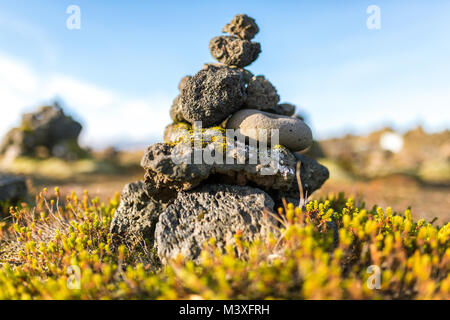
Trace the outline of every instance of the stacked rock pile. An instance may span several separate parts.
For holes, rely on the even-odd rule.
[[[203,65],[203,69],[193,76],[184,76],[179,85],[180,92],[174,101],[169,114],[174,122],[166,127],[164,134],[164,143],[157,143],[150,146],[143,157],[141,164],[145,171],[145,180],[128,184],[123,191],[120,205],[114,217],[111,228],[113,243],[124,243],[132,246],[144,240],[148,248],[154,248],[162,263],[181,254],[188,259],[197,260],[204,241],[215,238],[218,248],[234,243],[234,235],[239,232],[247,242],[277,231],[277,223],[270,214],[284,199],[299,204],[299,189],[309,195],[321,186],[329,176],[328,170],[314,160],[295,153],[309,147],[312,142],[311,129],[295,115],[295,106],[287,103],[280,104],[280,98],[274,86],[262,75],[254,76],[250,71],[243,69],[257,59],[261,51],[260,43],[251,41],[259,30],[254,20],[246,15],[237,15],[223,30],[231,35],[213,37],[209,46],[212,56],[221,63]],[[302,186],[298,187],[297,170],[298,162]],[[196,162],[197,150],[203,151],[203,158]],[[278,144],[275,138],[268,132],[278,132]],[[263,148],[264,142],[271,142],[271,147]],[[234,132],[236,136],[230,137],[228,132]],[[179,157],[188,160],[179,162]],[[277,161],[266,161],[268,157]]]
[[[75,160],[86,153],[78,144],[78,138],[82,129],[81,124],[66,115],[59,105],[56,103],[53,105],[47,106],[43,106],[34,112],[23,115],[21,123],[19,127],[11,129],[5,136],[0,145],[0,154],[8,159],[12,159],[25,156],[43,158],[54,157],[63,158],[67,160]]]

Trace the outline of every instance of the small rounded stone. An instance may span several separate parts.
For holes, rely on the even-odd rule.
[[[268,112],[286,116],[293,116],[295,113],[296,108],[295,105],[288,103],[284,103],[276,105],[274,108],[273,108],[266,110]]]
[[[256,42],[252,42],[248,40],[244,40],[237,38],[233,36],[219,36],[211,39],[209,46],[211,54],[216,60],[227,65],[232,66],[236,66],[242,68],[249,65],[257,59],[261,50],[260,44]]]
[[[279,143],[293,151],[301,151],[311,146],[312,142],[312,134],[311,130],[303,121],[294,118],[270,113],[252,109],[244,109],[237,112],[231,117],[227,123],[227,129],[240,129],[241,134],[249,138],[260,141],[260,140],[265,139],[270,143],[271,129],[279,130]],[[259,129],[263,129],[267,130],[265,137],[260,135]]]
[[[247,91],[247,98],[245,104],[245,108],[251,109],[264,110],[275,109],[280,99],[276,89],[264,76],[261,75],[252,77],[248,84]]]
[[[179,91],[181,92],[184,87],[186,83],[192,76],[188,75],[184,77],[180,80],[178,87]]]
[[[259,28],[256,23],[254,19],[250,17],[245,14],[239,14],[234,17],[230,23],[226,24],[222,31],[236,36],[244,40],[250,40],[259,32]]]
[[[217,67],[209,64],[208,67],[200,71],[186,82],[181,93],[181,110],[184,119],[193,125],[195,121],[201,121],[204,128],[220,124],[223,121],[230,115],[239,110],[245,102],[246,97],[244,76],[240,69],[225,67]]]
[[[170,109],[170,115],[171,119],[175,122],[181,122],[185,121],[184,117],[183,116],[181,108],[181,95],[178,95],[174,100],[172,105]]]

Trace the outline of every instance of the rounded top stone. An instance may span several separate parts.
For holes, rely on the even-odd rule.
[[[222,31],[234,35],[243,40],[250,40],[260,31],[254,19],[250,17],[245,14],[239,14],[234,16],[230,23],[226,24]]]

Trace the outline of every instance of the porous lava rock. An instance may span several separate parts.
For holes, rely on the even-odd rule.
[[[259,43],[246,40],[242,40],[236,37],[232,36],[218,36],[210,40],[209,48],[212,56],[218,61],[224,64],[231,66],[241,67],[242,68],[247,66],[254,62],[258,57],[261,51],[261,47]]]
[[[110,231],[112,236],[112,240],[114,244],[125,243],[132,247],[138,245],[144,245],[145,242],[151,249],[154,241],[154,231],[159,218],[160,213],[167,207],[167,203],[157,200],[149,195],[146,189],[146,184],[142,181],[137,181],[126,185],[122,191],[120,204],[111,223]]]
[[[236,36],[241,39],[248,40],[253,39],[255,35],[259,32],[259,28],[256,23],[254,19],[250,17],[245,14],[237,14],[231,21],[231,22],[225,25],[222,31]]]
[[[234,236],[238,233],[242,235],[242,241],[250,241],[273,234],[278,234],[278,230],[276,220],[266,212],[272,212],[274,208],[274,202],[268,194],[261,190],[246,186],[220,185],[205,185],[193,190],[179,192],[174,202],[168,206],[161,215],[156,227],[155,237],[158,255],[163,263],[180,255],[189,260],[198,260],[204,243],[213,238],[217,247],[223,251],[227,245],[235,245]]]
[[[240,109],[244,103],[247,96],[246,95],[244,76],[242,72],[235,68],[211,66],[200,71],[191,78],[186,81],[181,93],[181,106],[183,118],[193,125],[195,121],[202,121],[203,127],[208,127],[219,124],[230,115]]]
[[[270,110],[276,108],[280,98],[275,87],[264,76],[260,75],[259,76],[255,76],[249,81],[247,89],[247,98],[245,104],[245,108],[251,109],[264,110]]]

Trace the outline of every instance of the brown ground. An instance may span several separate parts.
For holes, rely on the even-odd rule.
[[[431,221],[434,217],[438,218],[437,224],[442,224],[450,221],[450,185],[441,185],[423,184],[411,178],[403,176],[392,176],[367,181],[345,182],[337,183],[339,182],[328,181],[320,190],[313,194],[313,198],[317,199],[331,193],[337,194],[342,191],[351,196],[359,203],[365,200],[366,208],[371,208],[376,204],[384,208],[390,206],[395,211],[402,212],[411,206],[412,215],[417,219],[423,218],[427,221]]]
[[[348,196],[352,196],[358,205],[364,201],[369,209],[376,204],[384,208],[390,206],[394,211],[401,212],[411,206],[413,216],[417,219],[423,218],[430,222],[434,217],[438,217],[438,224],[450,222],[450,186],[440,185],[424,185],[412,178],[401,176],[393,176],[385,178],[367,181],[345,182],[328,181],[322,188],[312,195],[312,199],[319,199],[330,193],[338,194],[343,191]],[[69,182],[53,182],[34,180],[31,191],[32,195],[38,192],[44,187],[48,187],[50,191],[56,186],[60,187],[63,194],[74,191],[78,194],[82,194],[84,190],[88,190],[91,196],[98,196],[102,201],[106,201],[114,196],[116,192],[120,192],[126,183],[142,179],[144,173],[139,169],[133,169],[121,175],[91,175],[78,178]]]

